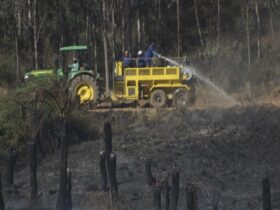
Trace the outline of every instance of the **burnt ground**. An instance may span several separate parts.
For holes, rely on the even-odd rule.
[[[152,160],[152,172],[158,178],[171,171],[174,166],[180,171],[180,188],[179,209],[186,209],[186,202],[184,188],[187,183],[192,182],[197,186],[198,190],[199,209],[209,209],[213,200],[219,201],[219,209],[236,210],[255,210],[262,209],[262,179],[267,176],[270,178],[272,195],[272,209],[280,209],[280,151],[280,111],[277,107],[266,105],[245,107],[237,106],[228,108],[186,109],[171,110],[167,109],[156,110],[152,109],[146,109],[125,111],[89,112],[88,118],[94,129],[102,130],[103,122],[110,121],[113,129],[113,144],[114,150],[117,154],[117,173],[120,194],[123,204],[117,209],[152,209],[152,189],[147,185],[144,173],[144,159],[148,157]],[[73,186],[72,185],[73,209],[109,209],[110,203],[105,194],[100,193],[99,152],[103,147],[102,137],[90,141],[70,146],[69,155],[69,166],[72,170]],[[56,201],[58,186],[58,154],[47,157],[39,163],[38,174],[38,184],[41,206],[37,209],[53,209]],[[28,209],[28,168],[24,168],[16,173],[14,187],[5,186],[4,193],[7,209]]]

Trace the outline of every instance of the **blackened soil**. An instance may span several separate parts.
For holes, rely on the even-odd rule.
[[[175,166],[180,172],[180,186],[179,209],[186,209],[185,184],[192,182],[198,190],[199,209],[210,209],[213,202],[219,202],[219,209],[236,210],[262,210],[262,179],[268,175],[271,184],[272,200],[272,209],[280,209],[280,151],[280,108],[269,106],[252,106],[250,107],[236,107],[224,109],[212,108],[214,109],[192,110],[185,109],[177,110],[164,110],[145,109],[130,111],[89,112],[88,120],[95,130],[100,130],[100,139],[98,139],[71,146],[69,153],[69,166],[72,171],[73,185],[72,189],[73,209],[107,209],[111,206],[108,197],[100,192],[99,153],[103,148],[102,135],[102,126],[105,121],[111,121],[113,132],[113,146],[117,156],[117,173],[120,195],[122,202],[117,209],[153,209],[151,188],[147,185],[144,172],[144,160],[149,157],[152,161],[152,170],[155,177],[160,178],[171,171]],[[59,167],[58,154],[47,157],[39,164],[38,173],[38,181],[40,209],[53,209],[57,198]],[[6,185],[3,190],[7,209],[28,209],[29,182],[28,173],[28,167],[16,173],[14,187]]]

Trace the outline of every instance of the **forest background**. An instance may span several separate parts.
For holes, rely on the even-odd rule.
[[[280,53],[279,28],[280,4],[279,0],[155,0],[77,0],[1,0],[0,5],[0,82],[2,87],[6,88],[23,82],[23,76],[25,72],[32,69],[47,68],[54,68],[59,52],[59,47],[68,45],[85,44],[90,46],[92,57],[92,65],[101,75],[105,76],[105,68],[108,63],[108,71],[112,76],[114,59],[122,53],[124,49],[128,49],[135,58],[138,50],[145,51],[150,43],[155,43],[157,52],[163,55],[173,57],[181,56],[191,60],[193,66],[227,91],[231,93],[245,92],[249,95],[261,95],[277,87],[279,83],[280,73],[279,67]]]

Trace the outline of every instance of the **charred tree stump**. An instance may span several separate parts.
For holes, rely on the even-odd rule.
[[[111,124],[108,122],[104,124],[104,133],[105,149],[107,157],[107,162],[109,162],[110,156],[110,155],[112,152],[112,137]]]
[[[10,146],[9,151],[9,158],[7,170],[7,175],[8,183],[12,185],[14,184],[14,170],[15,168],[18,155],[18,152],[16,147],[12,146]]]
[[[108,122],[104,124],[104,133],[105,151],[105,155],[101,152],[100,155],[100,164],[101,173],[103,181],[103,191],[107,186],[107,177],[109,177],[110,187],[110,192],[112,200],[113,201],[117,200],[118,198],[118,190],[116,172],[116,155],[112,153],[112,137],[111,124]],[[102,156],[105,156],[106,162],[106,168],[104,168],[104,157]],[[105,174],[106,170],[108,174],[106,176]]]
[[[273,209],[271,207],[271,200],[270,185],[269,178],[267,177],[263,179],[262,184],[262,194],[263,206],[263,210],[269,210]]]
[[[106,162],[106,153],[103,151],[101,151],[100,154],[100,168],[101,174],[102,190],[105,192],[109,191],[108,190],[107,185],[107,177]]]
[[[197,198],[196,189],[192,184],[188,184],[186,187],[186,192],[187,206],[187,210],[198,210]]]
[[[165,194],[165,198],[164,202],[165,210],[169,210],[170,203],[169,190],[168,178],[167,177],[164,183]]]
[[[161,210],[161,192],[159,184],[157,180],[153,177],[151,169],[151,164],[149,160],[146,160],[145,163],[145,170],[146,178],[148,185],[152,187],[153,192],[154,206],[157,210]]]
[[[151,168],[151,164],[149,160],[146,160],[145,163],[145,168],[146,178],[148,185],[152,187],[156,185],[156,180],[152,175]]]
[[[179,172],[177,171],[173,171],[172,174],[172,183],[171,194],[171,198],[170,209],[173,210],[177,210],[177,208],[179,197]]]
[[[161,210],[161,192],[160,187],[157,186],[153,188],[153,193],[154,205],[156,209],[157,210]]]
[[[31,206],[37,199],[38,194],[37,179],[37,152],[35,140],[31,140],[33,141],[29,141],[27,145],[28,145],[28,152],[30,175],[30,196]]]
[[[68,141],[66,137],[66,121],[65,119],[61,119],[61,129],[60,140],[61,144],[60,151],[60,169],[59,184],[59,188],[58,197],[56,205],[56,210],[65,210],[66,198],[66,193],[67,173],[67,169],[68,149]]]
[[[2,193],[2,177],[0,172],[0,210],[4,210],[5,209],[4,205],[4,201]]]
[[[71,171],[68,167],[67,169],[67,173],[66,188],[66,199],[65,203],[66,202],[65,206],[66,208],[64,209],[68,210],[72,210],[72,194],[71,196],[72,183],[71,176],[72,178]]]
[[[112,153],[110,156],[110,163],[109,168],[108,172],[109,170],[110,184],[111,188],[110,190],[111,192],[111,196],[113,200],[117,200],[118,196],[118,188],[116,174],[116,155]]]

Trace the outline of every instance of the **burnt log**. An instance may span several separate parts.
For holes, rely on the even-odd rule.
[[[101,151],[100,154],[100,168],[101,176],[102,190],[105,192],[109,191],[108,190],[107,183],[107,176],[106,161],[106,153],[103,151]]]
[[[18,156],[18,151],[16,147],[14,146],[10,146],[8,153],[9,153],[9,158],[7,168],[7,179],[9,184],[13,185],[14,183],[14,172],[16,164],[16,163]]]
[[[188,184],[186,187],[186,194],[187,206],[187,210],[198,210],[197,198],[197,194],[195,186],[191,184]]]
[[[172,173],[172,179],[171,196],[170,209],[173,210],[177,210],[177,208],[179,197],[179,172],[174,170]]]
[[[269,178],[267,177],[263,179],[262,184],[262,196],[263,206],[263,210],[269,210],[273,209],[271,207],[271,198],[270,185]]]

